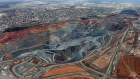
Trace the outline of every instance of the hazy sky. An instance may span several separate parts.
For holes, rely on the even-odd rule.
[[[95,2],[140,2],[140,0],[0,0],[0,2],[3,2],[12,1],[10,2],[15,1],[89,1],[92,2],[90,1]]]

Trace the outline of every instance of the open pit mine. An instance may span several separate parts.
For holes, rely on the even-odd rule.
[[[14,79],[18,78],[23,79],[77,79],[133,79],[140,79],[140,33],[138,23],[139,19],[137,16],[126,14],[118,14],[118,15],[103,17],[105,18],[97,18],[97,17],[84,20],[72,21],[65,22],[58,24],[53,24],[46,26],[36,26],[25,28],[19,26],[19,30],[14,31],[6,31],[1,34],[0,39],[0,69],[2,73],[0,75],[1,76],[5,77],[5,79]]]

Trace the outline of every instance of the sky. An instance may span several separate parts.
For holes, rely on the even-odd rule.
[[[140,2],[140,0],[0,0],[0,2],[4,2],[11,1],[9,2],[16,1],[83,1],[96,2]]]

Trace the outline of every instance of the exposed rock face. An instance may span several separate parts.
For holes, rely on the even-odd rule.
[[[104,19],[93,20],[79,21],[68,22],[60,24],[53,24],[49,26],[38,26],[22,29],[15,31],[8,31],[2,34],[0,38],[0,51],[1,63],[0,61],[1,74],[5,73],[11,75],[18,78],[33,78],[62,79],[95,79],[101,77],[113,79],[114,78],[135,78],[133,79],[139,78],[140,73],[138,68],[139,62],[139,42],[140,32],[133,29],[133,23],[131,22],[138,20],[138,18],[133,16],[123,15],[116,15],[116,16],[104,18]]]

